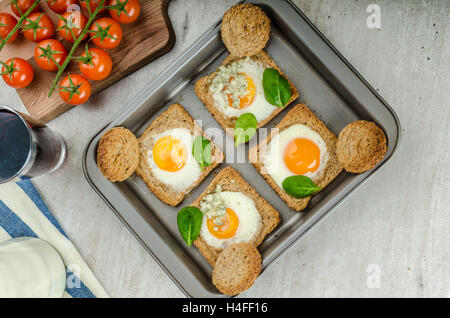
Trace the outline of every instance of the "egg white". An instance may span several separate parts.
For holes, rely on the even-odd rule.
[[[201,238],[209,245],[221,249],[225,248],[228,244],[243,242],[248,242],[252,241],[261,228],[261,217],[255,205],[254,201],[240,192],[234,192],[225,191],[214,194],[219,196],[226,202],[226,206],[234,211],[239,220],[239,224],[235,234],[233,237],[226,239],[220,239],[212,235],[209,231],[207,225],[207,217],[204,215],[200,233]]]
[[[161,138],[165,136],[170,136],[179,140],[183,145],[185,147],[187,156],[185,165],[180,170],[172,172],[160,169],[154,161],[153,158],[152,148],[148,152],[148,164],[154,176],[162,182],[180,192],[191,186],[199,178],[202,173],[201,168],[193,156],[192,152],[194,137],[188,129],[182,128],[174,128],[163,132],[163,133],[153,136],[153,145]]]
[[[251,58],[247,57],[247,58],[234,62],[229,65],[224,67],[224,69],[232,72],[232,74],[243,73],[252,78],[256,89],[254,99],[250,105],[241,109],[234,108],[229,106],[228,98],[221,88],[219,92],[213,93],[214,105],[227,117],[239,117],[245,113],[253,113],[259,123],[269,117],[277,108],[276,106],[272,105],[265,99],[263,85],[263,74],[265,67],[260,63],[252,60]]]
[[[286,146],[293,140],[297,138],[303,138],[308,139],[315,143],[320,148],[320,164],[318,169],[313,172],[309,172],[304,175],[315,181],[320,178],[326,166],[329,156],[327,147],[325,142],[319,134],[307,126],[302,124],[296,124],[282,131],[273,137],[267,146],[267,148],[261,152],[261,160],[265,169],[265,173],[268,173],[281,189],[284,178],[295,175],[286,165],[283,157]]]

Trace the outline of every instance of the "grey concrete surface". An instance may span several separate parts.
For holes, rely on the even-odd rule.
[[[262,275],[251,289],[241,295],[249,297],[345,297],[450,297],[450,147],[450,1],[443,0],[295,0],[296,4],[393,107],[399,116],[403,127],[403,138],[399,149],[390,162],[348,200]],[[33,180],[43,197],[110,295],[117,297],[184,297],[180,291],[89,186],[82,173],[81,159],[84,146],[101,125],[150,82],[216,21],[236,0],[172,0],[169,10],[177,38],[176,44],[171,52],[92,98],[88,104],[76,108],[49,123],[51,127],[61,132],[67,141],[69,156],[63,167],[55,173]],[[15,91],[0,81],[0,103],[25,110]],[[381,30],[366,27],[367,7],[372,2],[381,7]]]

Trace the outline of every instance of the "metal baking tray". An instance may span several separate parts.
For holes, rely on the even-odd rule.
[[[260,0],[251,2],[260,6],[272,20],[272,34],[266,50],[300,92],[300,99],[289,106],[266,126],[270,127],[279,122],[290,108],[298,102],[306,103],[336,135],[353,120],[364,119],[374,121],[385,130],[388,141],[388,151],[383,161],[374,169],[362,174],[341,173],[333,182],[311,200],[307,209],[299,213],[290,210],[250,163],[231,164],[252,186],[278,210],[283,221],[266,239],[260,247],[263,258],[263,270],[271,264],[313,226],[330,213],[360,185],[379,169],[392,155],[398,144],[401,132],[399,120],[391,108],[315,27],[298,8],[289,1]],[[209,184],[216,173],[211,173],[177,208],[169,207],[157,199],[136,175],[121,183],[111,183],[103,177],[96,164],[96,151],[99,139],[105,131],[115,126],[125,126],[139,136],[153,119],[174,102],[180,102],[196,120],[202,120],[203,128],[220,127],[193,92],[193,85],[198,78],[213,71],[228,54],[220,40],[220,20],[193,44],[183,55],[133,99],[124,109],[113,117],[92,139],[86,147],[83,159],[84,174],[91,185],[185,294],[194,297],[222,297],[211,282],[211,268],[195,247],[187,248],[178,231],[176,219],[177,211],[183,206],[189,205]],[[224,163],[215,172],[230,164]]]

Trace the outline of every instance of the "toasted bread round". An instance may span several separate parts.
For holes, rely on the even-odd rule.
[[[232,296],[236,295],[246,290],[251,287],[261,271],[261,266],[262,258],[257,248],[248,243],[235,243],[226,247],[219,256],[215,264],[212,274],[212,279],[213,283],[221,293]]]
[[[100,170],[106,178],[113,182],[123,181],[131,176],[136,169],[139,163],[139,148],[137,139],[133,133],[127,129],[122,127],[116,127],[109,130],[101,137],[97,151],[97,163]]]
[[[337,143],[336,152],[338,159],[340,163],[346,171],[354,173],[361,173],[375,167],[383,158],[387,151],[387,141],[383,130],[374,123],[361,120],[349,124],[339,134]]]
[[[251,56],[257,53],[264,48],[270,36],[270,20],[261,8],[251,4],[237,4],[239,5],[232,6],[225,14],[222,21],[221,30],[222,39],[225,45],[231,54],[232,55],[241,57],[244,56]]]

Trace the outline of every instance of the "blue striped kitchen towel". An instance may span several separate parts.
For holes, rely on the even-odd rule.
[[[66,266],[67,272],[67,280],[66,289],[63,297],[84,298],[107,297],[109,296],[95,277],[55,218],[50,212],[32,183],[27,179],[23,179],[17,183],[11,182],[4,184],[0,184],[0,242],[18,237],[37,237],[46,241],[53,245],[61,256]]]

